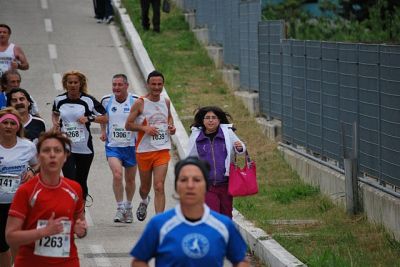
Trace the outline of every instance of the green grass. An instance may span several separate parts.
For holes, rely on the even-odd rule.
[[[343,208],[335,206],[328,197],[321,195],[317,189],[303,183],[298,176],[287,164],[278,150],[276,144],[267,140],[260,127],[246,109],[240,100],[236,98],[223,82],[220,75],[209,58],[204,48],[200,46],[184,21],[184,17],[175,6],[168,15],[163,12],[161,22],[161,34],[156,34],[151,31],[143,32],[140,25],[140,11],[139,2],[135,0],[124,0],[123,2],[130,14],[155,67],[165,74],[167,90],[187,131],[192,122],[193,112],[197,107],[205,105],[218,105],[231,114],[238,134],[247,144],[249,152],[256,162],[259,186],[259,194],[249,197],[235,198],[234,205],[245,217],[270,234],[289,251],[309,266],[400,266],[400,243],[396,241],[379,226],[369,224],[363,214],[352,217],[347,216]],[[272,225],[269,220],[281,220],[285,219],[312,219],[319,223],[302,225]]]

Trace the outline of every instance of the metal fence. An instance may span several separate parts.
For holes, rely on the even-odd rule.
[[[330,42],[290,40],[284,39],[284,25],[282,21],[266,21],[259,24],[259,36],[260,110],[266,117],[274,117],[282,120],[283,141],[304,147],[324,157],[336,160],[343,166],[342,153],[344,149],[358,155],[360,175],[367,174],[394,185],[400,188],[400,46],[358,44]],[[358,140],[352,140],[352,126],[355,122],[358,127]],[[357,144],[358,151],[351,151],[353,141]]]
[[[258,91],[259,84],[258,79],[259,72],[258,67],[258,24],[261,20],[261,4],[259,0],[183,0],[183,7],[185,11],[194,11],[195,17],[196,27],[205,27],[208,29],[209,45],[223,46],[223,54],[224,64],[239,68],[240,70],[240,89],[254,92]]]

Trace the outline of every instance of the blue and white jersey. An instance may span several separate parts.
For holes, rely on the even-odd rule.
[[[247,246],[239,232],[235,227],[232,221],[227,217],[211,210],[204,204],[205,210],[202,218],[199,221],[193,222],[186,220],[181,211],[180,204],[173,209],[167,211],[152,218],[148,224],[139,240],[131,251],[131,255],[135,258],[139,260],[148,262],[151,258],[155,258],[156,266],[223,266],[224,256],[234,264],[237,264],[245,259]]]
[[[104,96],[101,101],[101,103],[106,110],[108,118],[108,121],[106,129],[107,139],[105,145],[109,147],[120,147],[135,146],[136,135],[135,132],[125,130],[125,124],[130,112],[131,107],[135,101],[138,97],[130,93],[129,93],[125,101],[121,103],[118,102],[113,94]]]

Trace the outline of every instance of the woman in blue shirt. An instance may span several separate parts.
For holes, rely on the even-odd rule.
[[[208,183],[209,167],[208,163],[195,157],[189,157],[177,163],[175,167],[175,189],[179,197],[179,204],[173,209],[157,215],[150,220],[139,240],[131,251],[133,257],[132,266],[148,266],[149,261],[155,257],[155,266],[223,266],[225,256],[235,266],[242,267],[249,266],[246,256],[246,244],[230,218],[211,210],[205,203],[205,196]]]

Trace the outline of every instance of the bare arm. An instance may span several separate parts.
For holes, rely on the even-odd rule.
[[[141,261],[134,258],[132,261],[131,266],[134,267],[147,267],[149,266],[147,262]]]
[[[60,115],[56,112],[53,111],[52,114],[52,119],[53,129],[57,131],[60,131]]]
[[[63,232],[63,226],[61,221],[69,218],[65,217],[61,217],[54,220],[55,213],[53,212],[47,223],[46,227],[37,229],[23,230],[22,231],[22,227],[24,222],[21,218],[18,218],[13,216],[9,216],[7,221],[6,230],[6,239],[8,244],[12,247],[18,247],[22,245],[28,244],[40,239],[46,236],[49,236]]]
[[[16,45],[14,48],[14,52],[15,56],[18,61],[19,62],[15,62],[15,61],[11,64],[13,65],[12,68],[17,69],[17,68],[21,70],[28,70],[29,68],[29,64],[25,55],[23,51],[20,47]]]
[[[91,121],[95,123],[101,123],[99,124],[106,123],[108,122],[108,119],[106,115],[102,115],[98,116],[94,116],[94,121]],[[89,118],[86,116],[81,116],[78,120],[79,123],[84,124],[88,122],[89,122]]]
[[[174,135],[176,131],[176,129],[174,125],[174,121],[171,113],[170,106],[170,100],[168,99],[166,99],[166,101],[168,108],[168,130],[170,135]]]
[[[88,228],[86,220],[83,211],[76,219],[74,227],[74,233],[79,237],[77,238],[82,238],[86,236],[87,232],[87,228]]]
[[[143,128],[135,122],[138,116],[142,113],[143,109],[144,103],[142,99],[137,99],[134,104],[131,108],[130,113],[127,119],[125,126],[126,130],[135,131],[143,131]]]
[[[153,136],[158,134],[158,129],[155,127],[147,125],[141,125],[136,123],[136,120],[139,115],[143,112],[143,109],[144,103],[142,99],[138,99],[131,108],[130,113],[128,117],[126,122],[125,127],[126,130],[135,131],[142,131],[149,135]]]
[[[21,183],[23,183],[27,181],[32,178],[35,174],[39,170],[40,166],[39,164],[34,164],[36,165],[31,165],[30,168],[34,170],[33,171],[29,170],[26,171],[21,180]]]
[[[107,138],[106,131],[106,125],[105,123],[101,123],[100,126],[101,130],[101,134],[100,139],[101,141],[105,142]]]

